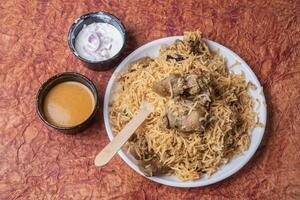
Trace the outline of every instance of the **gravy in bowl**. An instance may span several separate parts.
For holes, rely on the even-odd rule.
[[[89,118],[89,117],[93,112],[95,106],[95,102],[94,97],[90,89],[82,83],[74,81],[66,81],[61,83],[60,83],[55,86],[49,91],[44,100],[43,108],[46,117],[49,122],[54,125],[60,127],[72,127],[80,124]]]

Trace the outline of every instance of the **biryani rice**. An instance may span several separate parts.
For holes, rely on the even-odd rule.
[[[139,110],[141,103],[146,100],[153,105],[154,111],[138,129],[131,140],[126,143],[127,152],[135,152],[142,161],[148,161],[155,157],[159,158],[161,163],[169,168],[168,175],[174,175],[183,181],[199,179],[205,173],[210,175],[217,171],[221,164],[227,163],[230,159],[248,149],[250,142],[249,132],[258,122],[257,114],[253,110],[253,100],[248,94],[248,90],[251,89],[250,83],[247,83],[243,74],[234,74],[230,73],[226,64],[226,58],[222,56],[217,52],[210,51],[202,38],[202,33],[198,32],[188,32],[184,34],[183,42],[178,41],[168,46],[162,47],[158,56],[146,67],[139,62],[132,64],[128,70],[119,75],[118,79],[121,89],[116,90],[117,96],[110,104],[110,118],[113,131],[115,135],[124,127]],[[154,83],[167,77],[173,73],[185,74],[189,72],[204,73],[210,76],[210,85],[219,93],[212,100],[209,112],[210,116],[209,122],[203,134],[193,133],[186,135],[175,130],[162,128],[160,125],[162,117],[166,112],[166,104],[169,103],[168,98],[160,96],[151,89]],[[192,52],[188,41],[197,41],[201,46],[202,50],[201,54],[196,54]],[[182,55],[185,59],[179,62],[172,60],[167,61],[167,55],[173,55],[175,54]]]

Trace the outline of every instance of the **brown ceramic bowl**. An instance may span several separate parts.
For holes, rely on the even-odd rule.
[[[61,73],[54,76],[49,79],[44,83],[43,84],[39,90],[36,97],[36,110],[41,120],[48,126],[57,130],[61,132],[68,133],[76,133],[82,131],[88,127],[95,118],[96,115],[99,108],[99,99],[97,89],[96,87],[91,80],[84,76],[78,73],[74,72],[64,72],[66,73]],[[49,122],[45,115],[43,107],[44,101],[45,98],[49,91],[56,85],[66,81],[75,81],[85,85],[85,86],[89,88],[92,93],[94,97],[95,103],[94,109],[88,119],[87,119],[83,122],[82,123],[72,127],[60,127],[53,124]]]

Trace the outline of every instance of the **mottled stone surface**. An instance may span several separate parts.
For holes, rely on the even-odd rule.
[[[0,2],[0,126],[0,199],[55,199],[59,200],[70,199],[145,199],[149,200],[160,199],[182,199],[186,200],[201,199],[271,199],[300,199],[300,52],[300,1],[263,0],[259,1],[177,1],[173,0],[147,1],[61,1],[57,0],[45,1],[4,0]],[[99,89],[101,100],[112,71],[96,72],[86,69],[69,51],[66,40],[68,30],[74,19],[87,12],[99,10],[110,11],[121,19],[130,32],[128,53],[148,42],[158,38],[182,34],[184,30],[202,30],[207,38],[225,45],[241,56],[252,68],[264,87],[268,106],[268,124],[263,143],[253,159],[241,170],[231,177],[219,183],[202,188],[180,189],[157,184],[146,179],[136,173],[117,156],[106,166],[100,169],[93,166],[94,156],[108,143],[101,113],[93,126],[81,134],[75,135],[65,135],[45,127],[35,113],[35,96],[40,85],[51,76],[59,72],[74,71],[84,74],[93,80]]]

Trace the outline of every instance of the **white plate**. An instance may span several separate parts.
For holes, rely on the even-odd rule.
[[[260,143],[264,133],[265,128],[253,128],[251,135],[251,143],[249,149],[242,154],[231,160],[226,165],[222,165],[219,170],[210,177],[205,176],[197,180],[184,182],[181,181],[175,177],[171,176],[153,177],[147,177],[148,179],[166,185],[177,187],[197,187],[212,184],[222,180],[232,175],[244,166],[250,159],[256,151]],[[112,88],[116,87],[116,78],[118,74],[126,69],[130,63],[142,57],[147,56],[153,57],[158,55],[161,45],[169,45],[177,39],[182,39],[182,36],[174,36],[156,40],[146,44],[137,49],[124,59],[119,65],[113,74],[108,84],[105,95],[104,102],[104,121],[108,136],[111,141],[114,137],[112,131],[109,118],[109,100],[110,102]],[[221,54],[227,57],[228,61],[228,66],[230,66],[237,61],[241,63],[240,65],[236,66],[230,70],[234,73],[239,73],[244,72],[246,79],[256,85],[257,89],[249,92],[249,94],[260,101],[260,106],[255,105],[254,109],[258,114],[261,123],[266,124],[266,113],[265,98],[263,94],[262,88],[256,76],[249,66],[236,54],[227,48],[213,41],[206,40],[207,43],[210,49],[219,49]],[[127,154],[125,150],[120,150],[118,153],[121,157],[130,167],[143,176],[144,175],[133,161],[134,159],[132,156]]]

